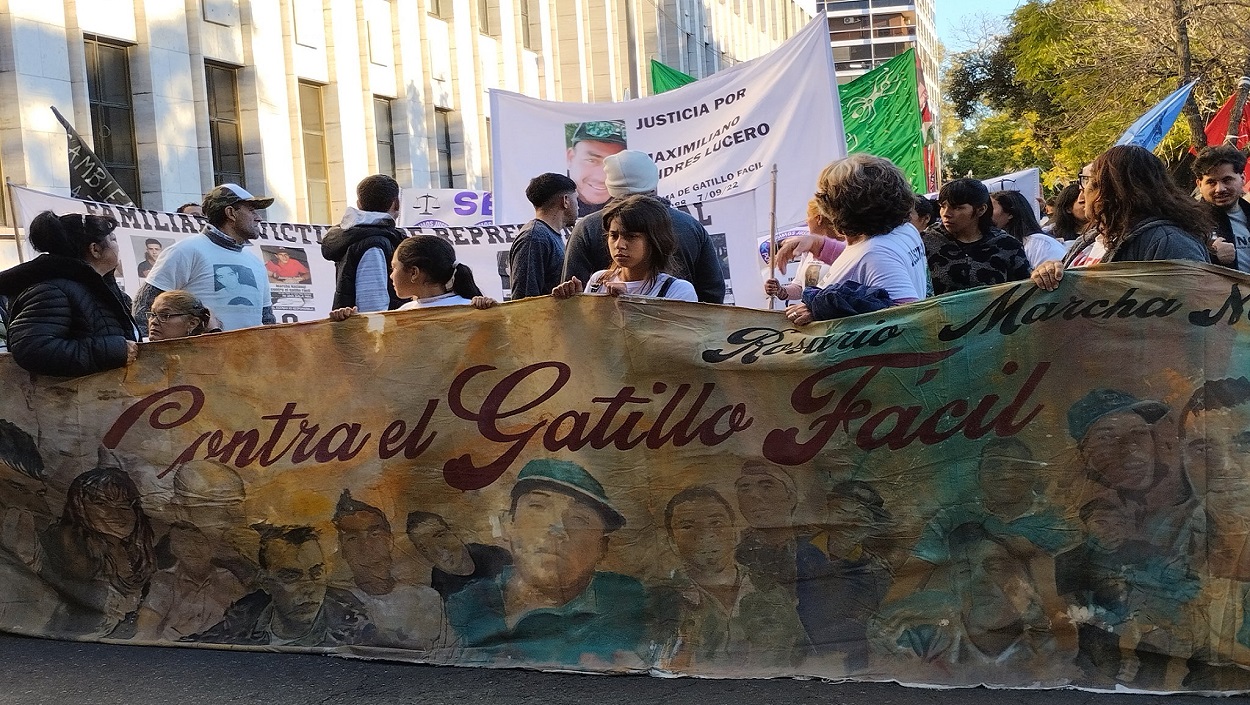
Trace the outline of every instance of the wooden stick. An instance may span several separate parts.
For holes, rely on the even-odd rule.
[[[13,234],[12,238],[15,243],[19,263],[24,263],[25,261],[21,238],[18,230],[19,220],[12,191],[12,182],[6,177],[5,179],[6,193],[8,201],[9,211],[13,224]]]
[[[770,222],[769,226],[770,246],[770,278],[777,279],[777,239],[776,206],[778,166],[774,163],[771,170]],[[769,295],[769,310],[775,310],[776,295]]]

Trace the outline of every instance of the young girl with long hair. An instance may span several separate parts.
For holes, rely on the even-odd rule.
[[[576,276],[553,288],[552,295],[559,300],[581,293],[618,296],[624,294],[696,302],[697,296],[692,283],[673,275],[676,242],[667,208],[659,199],[644,195],[635,195],[614,202],[604,209],[603,222],[609,252],[613,262],[609,268],[595,272],[584,285]]]
[[[398,310],[464,305],[484,307],[481,302],[488,301],[476,284],[471,268],[457,261],[454,247],[444,239],[431,235],[417,235],[405,239],[396,248],[392,258],[390,280],[399,299],[409,299]],[[333,320],[343,320],[357,312],[355,306],[332,310],[329,317]]]

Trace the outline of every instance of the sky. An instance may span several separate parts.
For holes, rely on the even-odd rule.
[[[982,26],[981,17],[1001,20],[1011,13],[1019,4],[1018,0],[935,0],[938,34],[948,53],[970,48],[966,28]]]

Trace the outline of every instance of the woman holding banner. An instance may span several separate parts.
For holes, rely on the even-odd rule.
[[[71,214],[59,216],[47,210],[34,218],[28,229],[30,244],[43,255],[0,273],[0,296],[11,297],[7,344],[17,363],[32,373],[74,378],[124,366],[137,359],[139,333],[113,273],[119,263],[119,246],[114,232],[118,222],[106,216]]]
[[[1042,227],[1035,216],[1031,205],[1028,200],[1020,191],[1008,190],[991,193],[992,218],[995,225],[1022,242],[1031,267],[1035,267],[1045,261],[1062,258],[1066,252],[1064,245],[1042,231]]]
[[[833,230],[846,239],[846,249],[832,262],[829,270],[819,283],[821,290],[856,283],[872,289],[883,290],[893,304],[914,302],[926,298],[928,285],[923,246],[920,235],[910,220],[915,204],[911,187],[902,172],[889,160],[864,154],[857,154],[826,166],[818,181],[817,204],[821,214]],[[787,318],[798,326],[814,321],[811,296],[785,309]],[[777,289],[775,280],[770,280],[765,291],[771,294]]]
[[[396,247],[391,264],[391,282],[398,298],[408,300],[398,310],[464,305],[474,305],[480,308],[489,307],[483,302],[494,301],[483,296],[474,279],[471,269],[457,260],[454,248],[449,242],[433,235],[417,235],[404,240]],[[329,317],[333,320],[344,320],[357,312],[356,306],[331,310]]]
[[[1093,228],[1073,245],[1063,259],[1044,262],[1032,272],[1032,280],[1040,288],[1050,291],[1058,287],[1065,268],[1089,264],[1180,259],[1211,262],[1207,239],[1215,226],[1207,208],[1175,185],[1161,160],[1148,150],[1134,144],[1111,147],[1090,165],[1088,176],[1082,172],[1081,183],[1087,213]]]
[[[558,299],[565,299],[579,293],[618,296],[622,294],[696,302],[698,298],[691,282],[672,275],[673,257],[677,246],[666,204],[653,196],[635,195],[614,202],[604,209],[603,224],[613,262],[612,267],[593,273],[585,284],[575,277],[555,287],[551,294]]]

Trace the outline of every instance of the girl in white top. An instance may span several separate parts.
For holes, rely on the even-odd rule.
[[[418,235],[402,240],[392,256],[390,280],[398,297],[411,299],[397,310],[407,310],[445,306],[472,305],[479,308],[488,307],[488,300],[477,286],[470,268],[457,262],[454,247],[444,239],[431,235]],[[357,312],[355,306],[332,310],[329,317],[333,320],[343,320]]]
[[[1044,233],[1027,199],[1020,191],[1014,190],[991,192],[992,218],[994,225],[1022,241],[1031,269],[1045,261],[1062,259],[1068,250],[1063,243]]]
[[[551,295],[558,299],[565,299],[580,293],[618,296],[622,294],[698,302],[693,284],[670,274],[676,245],[667,206],[656,198],[644,195],[635,195],[612,203],[604,209],[603,226],[613,263],[610,268],[595,272],[584,285],[578,278],[574,277],[554,288]]]

